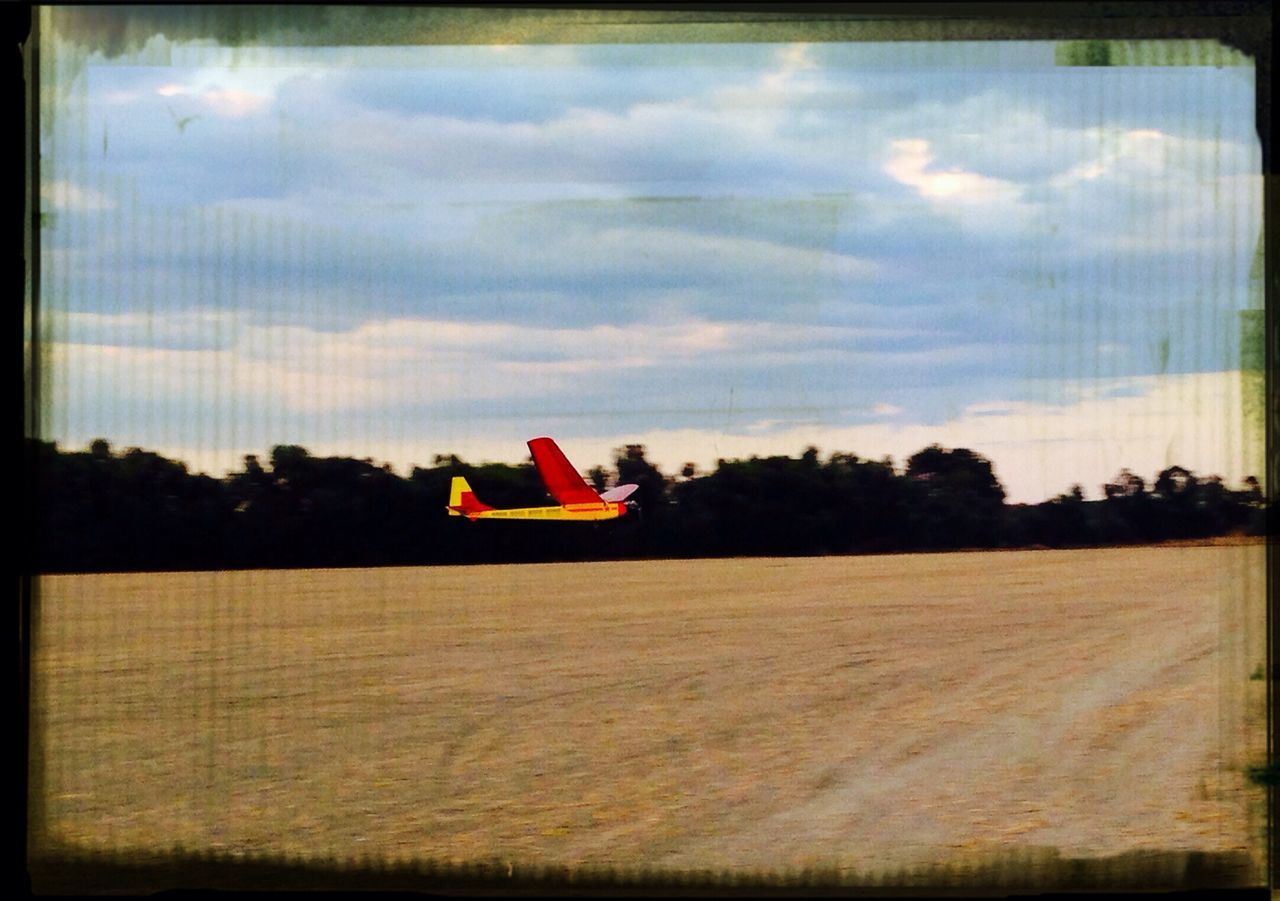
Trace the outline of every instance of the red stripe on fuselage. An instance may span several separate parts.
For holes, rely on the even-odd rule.
[[[460,495],[460,503],[456,506],[451,508],[466,514],[486,511],[496,509],[478,501],[473,492],[463,491]]]

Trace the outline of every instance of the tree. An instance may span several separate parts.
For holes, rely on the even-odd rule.
[[[1123,467],[1114,479],[1102,486],[1105,500],[1102,506],[1099,518],[1099,539],[1116,543],[1156,540],[1161,536],[1162,523],[1153,496],[1149,493],[1144,478]]]
[[[913,491],[912,509],[913,533],[917,541],[925,547],[993,546],[997,543],[1005,492],[996,477],[991,462],[984,457],[966,448],[949,450],[934,444],[909,457],[905,475]]]
[[[638,484],[635,496],[646,515],[659,512],[665,502],[667,484],[665,476],[652,464],[645,459],[645,449],[643,445],[629,444],[623,448],[615,451],[619,484]]]
[[[1104,497],[1108,499],[1139,496],[1145,492],[1145,483],[1143,479],[1126,468],[1122,468],[1114,480],[1103,486]]]
[[[1259,481],[1256,476],[1250,475],[1244,479],[1244,488],[1247,502],[1259,504],[1263,503],[1263,496]]]
[[[1178,465],[1174,465],[1160,472],[1154,486],[1154,490],[1157,495],[1167,500],[1188,496],[1195,491],[1198,483],[1192,472]]]
[[[27,441],[27,458],[36,514],[32,558],[40,572],[539,561],[629,557],[874,552],[1004,544],[1068,546],[1230,533],[1265,534],[1269,510],[1257,478],[1229,491],[1217,476],[1198,476],[1174,465],[1157,474],[1154,491],[1126,468],[1102,488],[1106,500],[1089,502],[1078,484],[1044,504],[1009,506],[989,460],[969,450],[928,447],[911,457],[901,475],[888,459],[875,461],[836,451],[824,463],[814,447],[798,455],[718,461],[714,472],[699,474],[692,462],[681,469],[681,479],[667,479],[637,443],[615,450],[618,481],[635,483],[646,515],[595,529],[566,525],[491,522],[482,527],[445,514],[451,477],[464,474],[484,500],[496,506],[536,506],[550,501],[533,463],[469,465],[453,455],[437,457],[431,468],[414,467],[408,479],[371,459],[314,456],[298,445],[279,445],[270,450],[269,466],[246,454],[242,470],[220,479],[191,473],[183,463],[134,446],[116,454],[104,438],[82,450],[65,453],[49,442]],[[597,465],[589,474],[598,488],[611,481],[611,470]],[[679,502],[679,515],[672,515],[671,495]]]
[[[1157,476],[1152,493],[1159,510],[1159,524],[1162,537],[1186,538],[1202,533],[1202,518],[1196,504],[1199,492],[1199,483],[1192,472],[1181,466],[1173,465],[1161,471]]]
[[[1054,547],[1075,547],[1087,545],[1094,541],[1095,537],[1091,522],[1086,512],[1087,508],[1082,486],[1075,484],[1068,491],[1037,507],[1038,514],[1036,543]]]
[[[986,458],[966,448],[944,449],[935,443],[911,456],[908,461],[906,474],[909,479],[929,482],[934,488],[965,492],[975,500],[985,502],[1003,502],[1005,493],[994,473],[992,465]]]

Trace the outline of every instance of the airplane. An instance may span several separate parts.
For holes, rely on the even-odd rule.
[[[550,437],[537,437],[527,442],[538,472],[548,491],[558,501],[558,506],[497,509],[480,502],[465,479],[460,476],[453,477],[447,510],[450,516],[465,516],[471,521],[490,519],[581,521],[595,522],[623,517],[635,506],[626,500],[639,486],[635,484],[620,485],[599,494],[586,483]]]

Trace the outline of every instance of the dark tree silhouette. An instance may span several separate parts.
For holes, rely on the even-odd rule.
[[[632,444],[615,452],[616,458],[617,479],[619,484],[635,484],[639,486],[634,496],[647,515],[659,514],[665,502],[667,487],[667,479],[656,467],[645,459],[645,449],[643,445]]]
[[[446,514],[451,477],[463,474],[482,499],[496,506],[533,506],[551,502],[533,465],[469,464],[455,455],[442,455],[402,479],[389,465],[346,457],[315,457],[296,444],[272,447],[265,467],[256,455],[245,456],[242,468],[221,479],[188,472],[184,464],[135,447],[117,454],[106,439],[96,439],[83,451],[66,452],[49,442],[28,441],[24,464],[32,478],[35,518],[30,563],[37,572],[383,565],[723,555],[853,553],[1003,546],[1069,547],[1239,533],[1265,535],[1268,506],[1255,477],[1233,491],[1219,478],[1172,465],[1157,475],[1149,491],[1143,478],[1124,469],[1102,489],[1106,500],[1089,502],[1078,485],[1045,503],[1008,505],[990,462],[969,449],[931,446],[910,457],[902,474],[886,459],[875,461],[835,452],[824,462],[817,448],[807,448],[798,456],[721,460],[705,475],[686,464],[679,479],[669,478],[646,459],[643,445],[629,445],[616,451],[617,482],[635,482],[644,514],[594,528],[571,524],[500,522],[471,523]],[[612,479],[599,465],[588,473],[598,488]]]
[[[906,477],[912,489],[911,530],[923,547],[942,548],[966,546],[990,547],[998,544],[1002,506],[1006,493],[996,478],[990,460],[965,448],[946,450],[935,443],[908,458]]]

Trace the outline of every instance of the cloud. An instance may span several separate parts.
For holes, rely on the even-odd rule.
[[[1079,481],[1090,496],[1123,465],[1148,476],[1174,463],[1237,481],[1245,477],[1242,408],[1250,386],[1235,372],[1072,380],[1023,386],[1058,401],[992,398],[964,403],[956,414],[926,425],[914,403],[852,404],[864,415],[888,421],[848,425],[837,411],[805,407],[801,392],[816,392],[818,382],[771,379],[796,406],[795,413],[753,392],[739,374],[726,383],[739,386],[737,407],[745,417],[735,426],[732,415],[698,414],[698,392],[669,397],[669,421],[718,421],[719,427],[663,428],[652,410],[641,419],[631,411],[654,402],[682,371],[694,386],[717,382],[722,367],[772,365],[810,367],[824,354],[853,352],[862,336],[856,328],[781,328],[763,323],[694,321],[657,325],[532,328],[509,324],[411,320],[371,323],[343,332],[321,332],[301,326],[259,326],[220,311],[165,316],[71,314],[59,328],[65,339],[46,345],[62,440],[99,434],[146,445],[137,428],[156,434],[187,430],[192,422],[241,422],[240,434],[256,434],[263,443],[311,440],[333,429],[332,452],[356,453],[341,443],[348,438],[401,465],[416,462],[395,450],[397,440],[433,453],[498,454],[491,459],[512,459],[498,447],[524,429],[564,428],[603,463],[609,447],[631,442],[650,445],[652,459],[671,469],[691,460],[708,469],[718,457],[796,453],[807,445],[899,460],[933,442],[971,448],[992,458],[1013,500],[1039,501]],[[591,418],[576,420],[572,413],[600,403],[611,409],[609,434],[591,433]],[[917,355],[908,354],[910,372],[923,366]]]
[[[404,318],[372,321],[342,331],[322,331],[305,324],[260,324],[244,314],[209,309],[153,314],[54,313],[43,323],[54,354],[54,364],[109,391],[125,391],[141,377],[177,399],[196,380],[211,390],[313,412],[355,408],[386,408],[412,401],[423,403],[444,399],[508,398],[587,389],[578,377],[596,372],[618,378],[626,370],[689,368],[699,373],[717,365],[808,363],[818,353],[857,353],[862,342],[899,331],[869,328],[788,326],[751,321],[682,320],[675,322],[552,328],[493,321],[476,322]]]
[[[769,440],[818,415],[830,429],[949,422],[1005,423],[1028,416],[1026,378],[1228,368],[1262,213],[1250,93],[1210,72],[1038,72],[951,65],[944,49],[903,73],[898,45],[786,45],[299,49],[285,66],[232,64],[234,52],[193,47],[176,66],[90,66],[87,93],[50,112],[48,204],[65,212],[45,239],[45,313],[77,312],[48,330],[65,354],[54,376],[75,389],[66,415],[82,423],[172,423],[234,416],[263,441],[316,437],[319,422],[375,446],[399,427],[479,440],[507,419],[533,427],[540,418],[609,436],[685,427],[734,436],[754,422]],[[173,118],[200,113],[202,121],[182,136]],[[123,197],[110,229],[94,219]],[[732,395],[733,416],[708,417]]]
[[[570,458],[581,468],[612,463],[614,450],[627,444],[644,444],[647,458],[669,474],[690,461],[706,472],[714,469],[717,460],[775,455],[796,456],[813,444],[826,456],[835,451],[855,453],[867,460],[891,456],[900,470],[909,455],[935,442],[948,447],[967,447],[991,459],[1011,503],[1040,503],[1080,483],[1087,498],[1101,498],[1101,487],[1125,467],[1150,479],[1172,464],[1184,465],[1200,475],[1217,474],[1237,486],[1247,474],[1244,462],[1253,451],[1239,443],[1242,399],[1261,388],[1245,381],[1238,372],[1221,372],[1125,381],[1129,388],[1141,386],[1142,394],[1104,396],[1063,406],[1020,406],[981,415],[970,412],[932,427],[910,422],[839,427],[814,424],[788,427],[783,420],[756,419],[731,432],[702,429],[639,429],[600,434],[580,432],[555,436]],[[358,430],[304,441],[313,453],[357,456],[390,462],[406,473],[411,464],[428,465],[437,453],[456,453],[469,461],[520,462],[528,436],[515,427],[480,425],[445,436],[425,428],[418,434],[395,439],[365,436]],[[265,453],[267,446],[177,443],[154,447],[216,475],[238,467],[243,453]]]
[[[80,212],[110,210],[116,208],[116,201],[102,192],[65,180],[46,183],[42,186],[41,197],[51,208],[56,210]]]
[[[954,167],[943,170],[930,169],[935,159],[928,141],[921,139],[904,139],[892,142],[890,159],[884,164],[885,171],[900,182],[915,188],[921,196],[934,201],[977,204],[1015,201],[1021,195],[1021,187],[1008,182]]]
[[[194,349],[225,349],[227,341],[220,336],[233,334],[239,318],[232,311],[206,309],[159,315],[133,311],[116,313],[49,311],[41,317],[42,336],[48,341],[55,344],[113,347],[133,347],[171,350]]]
[[[1242,444],[1242,405],[1248,394],[1261,388],[1245,381],[1236,371],[1116,380],[1089,386],[1094,397],[1064,405],[1009,403],[977,403],[957,417],[935,425],[906,422],[849,426],[814,424],[780,429],[777,421],[759,419],[730,432],[698,429],[644,430],[604,437],[576,436],[572,445],[583,466],[610,460],[609,450],[627,442],[646,445],[648,458],[669,473],[691,460],[704,470],[713,469],[718,458],[777,455],[797,456],[806,446],[816,445],[826,454],[840,450],[876,460],[888,454],[902,467],[907,456],[935,442],[948,447],[968,447],[991,459],[1011,502],[1039,503],[1080,483],[1087,497],[1101,498],[1101,487],[1123,467],[1148,476],[1177,463],[1203,475],[1218,474],[1234,485],[1253,473],[1244,471],[1251,450]],[[470,458],[513,459],[513,454],[479,438],[473,442],[455,442],[454,448]]]
[[[261,111],[272,101],[269,97],[239,89],[218,89],[205,91],[199,96],[205,106],[218,115],[234,118],[246,116]]]
[[[1100,126],[1096,126],[1073,133],[1064,133],[1064,138],[1085,149],[1085,158],[1048,179],[1048,184],[1058,190],[1069,190],[1082,182],[1103,178],[1117,180],[1110,187],[1117,188],[1123,183],[1132,188],[1145,186],[1160,191],[1168,190],[1169,179],[1192,182],[1187,187],[1202,186],[1205,180],[1246,173],[1255,168],[1251,148],[1237,142],[1182,136],[1151,128],[1125,130]]]

